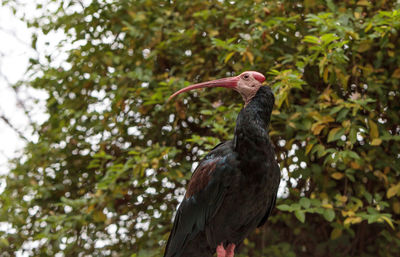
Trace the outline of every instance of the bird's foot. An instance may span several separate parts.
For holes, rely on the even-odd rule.
[[[234,254],[235,244],[230,244],[227,246],[226,253],[226,257],[234,257]]]
[[[219,245],[218,246],[216,250],[217,256],[218,257],[234,257],[234,254],[235,244],[230,244],[228,245],[226,251],[222,243]]]
[[[226,257],[226,252],[222,243],[219,245],[218,246],[216,250],[217,256],[218,257]]]

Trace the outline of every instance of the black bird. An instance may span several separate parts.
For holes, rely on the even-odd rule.
[[[173,227],[165,249],[164,257],[205,257],[212,256],[216,251],[218,257],[233,257],[237,246],[257,227],[263,226],[275,204],[277,192],[280,181],[280,170],[275,158],[274,150],[268,135],[268,128],[274,103],[274,96],[269,86],[261,86],[265,79],[262,74],[254,71],[248,71],[236,76],[192,85],[180,90],[172,95],[170,99],[179,94],[194,89],[206,87],[224,87],[233,89],[241,94],[245,103],[237,118],[233,140],[219,144],[206,155],[194,172],[187,188],[186,194],[177,211]]]

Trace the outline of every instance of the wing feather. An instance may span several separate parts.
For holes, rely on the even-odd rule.
[[[233,154],[232,147],[232,142],[228,141],[215,147],[200,163],[194,172],[190,181],[187,192],[177,211],[172,231],[168,240],[165,252],[164,257],[179,257],[183,252],[187,243],[194,239],[200,231],[204,231],[207,223],[215,214],[223,202],[229,183],[229,175],[232,169],[228,163],[228,157]]]
[[[260,227],[264,225],[271,213],[273,208],[275,205],[276,199],[276,195],[274,195],[271,201],[269,206],[268,207],[264,216],[260,222],[257,226],[258,227]]]

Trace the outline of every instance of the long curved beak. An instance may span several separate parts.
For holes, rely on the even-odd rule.
[[[235,89],[239,80],[239,76],[234,76],[236,77],[231,77],[214,80],[191,85],[180,90],[176,92],[169,97],[169,100],[182,93],[195,89],[210,87],[223,87],[228,88]]]

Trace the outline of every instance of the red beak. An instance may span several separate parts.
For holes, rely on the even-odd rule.
[[[223,79],[214,80],[191,85],[176,92],[168,98],[170,100],[174,97],[182,93],[195,89],[210,87],[222,87],[234,89],[237,85],[238,80],[239,82],[239,78],[240,77],[236,76],[235,77],[221,78]]]
[[[191,85],[176,92],[168,98],[170,100],[174,97],[182,93],[195,89],[210,87],[222,87],[234,89],[237,87],[237,84],[243,74],[246,74],[251,75],[257,80],[261,83],[265,81],[265,78],[261,73],[253,71],[247,71],[237,76],[233,77],[224,78],[216,80],[209,81]]]

